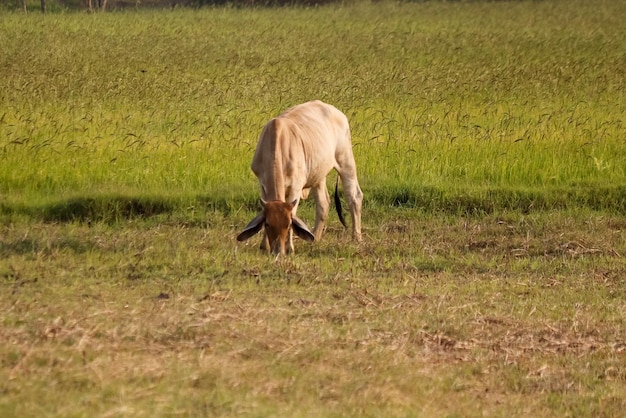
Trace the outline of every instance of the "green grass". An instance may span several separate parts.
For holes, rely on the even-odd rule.
[[[358,3],[315,8],[151,10],[90,14],[62,12],[44,15],[1,12],[0,29],[0,416],[619,416],[626,405],[625,341],[626,167],[625,126],[626,8],[623,2],[621,1]],[[335,105],[349,116],[364,202],[364,243],[355,245],[332,214],[324,240],[311,246],[297,241],[295,255],[276,260],[257,251],[258,239],[238,244],[234,238],[258,208],[258,186],[249,166],[262,125],[287,107],[316,97]],[[304,201],[298,214],[310,223],[314,204]]]
[[[361,180],[371,203],[387,204],[408,195],[427,200],[432,191],[449,196],[453,209],[466,195],[479,206],[502,205],[515,210],[519,195],[540,195],[548,206],[562,207],[574,196],[572,205],[623,212],[626,158],[623,140],[625,32],[619,18],[624,12],[621,3],[599,2],[571,5],[563,3],[433,4],[365,4],[309,9],[150,11],[103,14],[4,15],[0,30],[7,42],[2,51],[0,150],[3,160],[0,184],[5,203],[3,211],[37,202],[90,197],[94,194],[172,196],[183,202],[179,209],[208,200],[251,199],[258,191],[248,166],[261,126],[271,117],[293,104],[318,97],[336,105],[350,117]],[[511,196],[490,202],[490,195]]]

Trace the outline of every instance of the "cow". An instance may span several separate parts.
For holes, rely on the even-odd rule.
[[[267,123],[261,133],[252,162],[251,167],[259,182],[261,195],[262,210],[244,229],[237,237],[237,241],[246,241],[264,228],[260,249],[276,255],[283,255],[293,251],[293,233],[305,241],[313,242],[321,239],[330,206],[330,199],[326,184],[326,177],[333,168],[337,171],[342,183],[351,216],[353,241],[361,242],[361,212],[363,195],[357,180],[357,172],[351,142],[350,127],[346,116],[334,106],[315,100],[292,107]],[[299,201],[308,197],[312,191],[316,206],[315,225],[313,231],[296,215]],[[338,212],[343,223],[336,184],[335,199]]]

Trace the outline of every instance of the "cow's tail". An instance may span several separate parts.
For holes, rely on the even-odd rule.
[[[340,221],[344,227],[345,228],[347,228],[345,220],[342,209],[341,201],[339,196],[338,189],[339,176],[337,176],[335,191],[334,197],[335,205],[338,215]]]

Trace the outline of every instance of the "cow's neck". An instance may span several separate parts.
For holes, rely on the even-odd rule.
[[[272,141],[273,149],[271,153],[272,157],[271,168],[271,176],[267,179],[266,192],[268,201],[275,200],[285,201],[285,185],[284,160],[284,153],[288,151],[283,143],[284,135],[281,134],[281,125],[274,119],[274,127],[275,131],[274,136],[274,141]]]

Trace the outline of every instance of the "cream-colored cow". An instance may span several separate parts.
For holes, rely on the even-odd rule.
[[[261,250],[270,250],[274,255],[293,251],[293,232],[306,241],[320,240],[329,211],[330,199],[326,184],[326,177],[333,168],[339,172],[351,216],[353,240],[361,241],[361,220],[362,192],[358,184],[356,167],[352,149],[350,129],[346,116],[333,106],[319,101],[311,101],[291,108],[267,123],[261,133],[251,166],[260,183],[262,210],[236,238],[240,241],[247,240],[264,228],[264,233],[261,245]],[[308,196],[309,190],[313,192],[316,205],[315,227],[312,233],[304,222],[296,216],[299,200]]]

